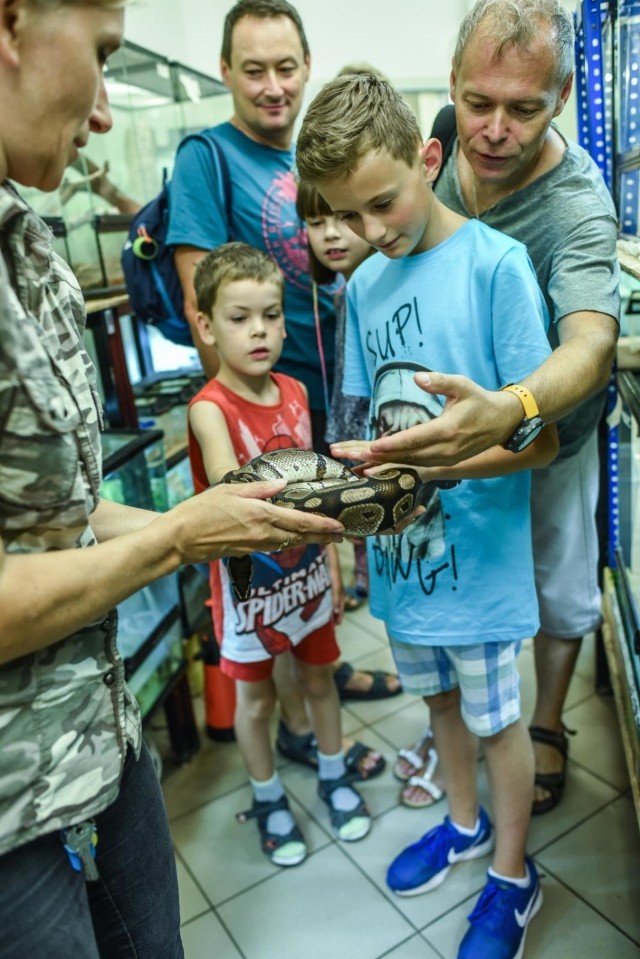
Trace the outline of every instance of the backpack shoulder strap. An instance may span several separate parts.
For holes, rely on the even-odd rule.
[[[213,161],[217,160],[221,175],[221,181],[228,235],[233,240],[231,222],[232,194],[231,177],[228,162],[221,144],[217,141],[211,130],[206,130],[199,133],[191,134],[184,138],[180,145],[181,146],[188,140],[196,139],[205,143],[210,151]]]
[[[442,166],[435,182],[437,182],[452,151],[457,135],[457,131],[455,113],[455,108],[453,104],[447,104],[437,114],[431,130],[430,136],[439,139],[442,144],[443,150]]]

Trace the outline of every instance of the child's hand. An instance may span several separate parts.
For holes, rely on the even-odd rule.
[[[366,461],[370,459],[369,454],[370,442],[363,440],[357,440],[346,440],[334,443],[330,445],[331,456],[338,459],[342,458],[361,461]]]

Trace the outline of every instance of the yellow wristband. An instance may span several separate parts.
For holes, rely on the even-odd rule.
[[[502,391],[509,391],[518,397],[522,405],[526,419],[531,419],[540,415],[537,404],[532,394],[525,388],[518,384],[509,384],[502,387]]]

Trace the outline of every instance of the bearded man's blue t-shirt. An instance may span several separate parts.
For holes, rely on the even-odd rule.
[[[277,261],[285,280],[284,307],[287,336],[277,370],[302,380],[308,391],[311,410],[325,410],[321,360],[314,314],[306,232],[296,210],[297,187],[294,172],[295,148],[283,150],[259,144],[227,122],[203,132],[205,136],[213,136],[225,156],[230,196],[225,196],[225,177],[218,158],[202,139],[190,139],[179,149],[171,181],[170,215],[167,242],[171,246],[186,245],[209,251],[230,240],[245,242],[268,253]],[[332,387],[335,335],[334,288],[322,287],[319,292],[319,317],[329,397]]]

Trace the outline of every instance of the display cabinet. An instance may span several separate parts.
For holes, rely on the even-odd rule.
[[[640,202],[640,0],[582,0],[577,13],[577,46],[578,128],[581,143],[599,167],[617,206],[620,228],[618,255],[622,270],[621,292],[622,296],[621,331],[613,377],[609,387],[606,419],[601,426],[601,491],[599,517],[604,622],[601,635],[610,686],[614,695],[639,824],[640,820],[640,626],[640,446],[638,436],[640,417]]]
[[[124,659],[127,681],[139,704],[144,722],[148,721],[160,707],[164,707],[172,748],[177,761],[185,761],[199,748],[199,741],[187,679],[187,662],[184,651],[185,641],[193,632],[193,624],[204,607],[198,596],[194,599],[193,580],[201,578],[198,573],[185,568],[174,574],[160,578],[134,593],[118,605],[118,645]],[[112,501],[159,511],[168,509],[167,467],[161,430],[124,430],[102,433],[103,459],[102,495]]]
[[[611,555],[604,576],[604,619],[603,634],[620,723],[621,732],[637,814],[640,823],[640,526],[640,372],[633,370],[620,370],[617,377],[617,403],[611,420],[615,427],[615,440],[610,443],[610,479],[609,492],[612,528]]]

